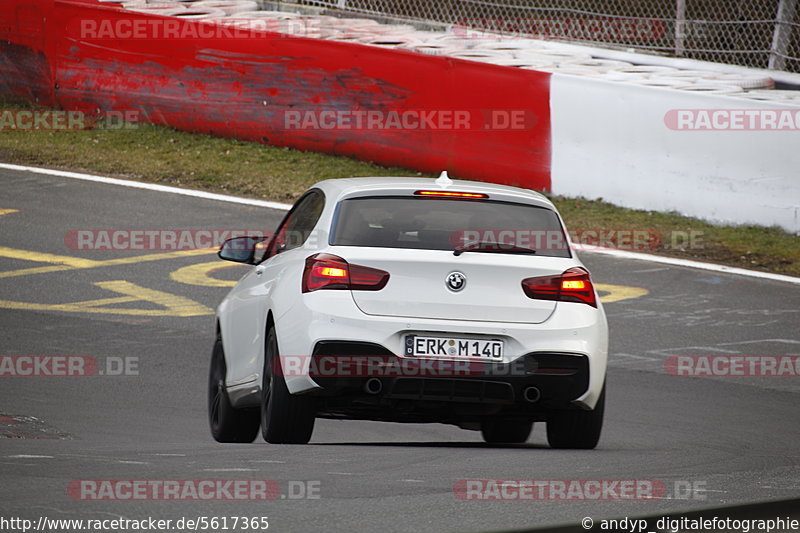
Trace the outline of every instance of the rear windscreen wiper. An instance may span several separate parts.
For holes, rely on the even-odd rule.
[[[456,247],[453,252],[454,256],[458,256],[465,252],[503,253],[518,253],[535,254],[537,250],[529,248],[521,247],[511,244],[507,244],[496,242],[480,241],[478,242],[472,242],[463,244]]]

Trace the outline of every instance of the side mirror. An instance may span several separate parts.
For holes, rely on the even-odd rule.
[[[264,240],[264,237],[256,237],[246,236],[232,238],[225,241],[218,252],[218,256],[222,259],[239,263],[254,264],[256,246]]]

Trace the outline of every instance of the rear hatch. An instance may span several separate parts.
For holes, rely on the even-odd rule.
[[[410,196],[377,196],[346,199],[339,204],[332,233],[330,253],[340,256],[350,263],[387,271],[391,277],[385,287],[378,291],[352,290],[355,303],[366,315],[524,323],[542,323],[555,309],[555,301],[529,299],[522,290],[521,280],[532,277],[558,275],[573,264],[559,218],[553,210],[543,206],[488,200],[416,197]],[[553,246],[553,236],[560,237],[560,244]]]
[[[376,249],[352,247],[336,247],[330,251],[352,263],[382,270],[391,274],[388,283],[379,291],[351,291],[356,304],[364,314],[382,316],[523,323],[539,323],[545,321],[555,309],[556,302],[527,298],[520,284],[524,278],[560,274],[569,266],[561,259],[490,253],[467,252],[455,257],[451,251],[395,249]],[[455,272],[463,274],[465,281],[461,290],[455,291],[448,285],[448,277]]]

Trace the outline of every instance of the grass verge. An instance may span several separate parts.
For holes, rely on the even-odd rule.
[[[100,125],[93,129],[70,131],[0,131],[0,162],[66,169],[291,203],[311,184],[322,179],[355,176],[416,176],[427,175],[406,169],[390,168],[351,159],[187,133],[150,125],[132,125],[126,128],[114,129]],[[658,237],[651,240],[645,251],[678,257],[709,261],[734,266],[800,276],[800,237],[793,236],[780,229],[757,226],[719,226],[676,214],[619,208],[603,201],[551,196],[570,229],[589,236],[611,237],[607,244],[622,246],[632,231],[646,231]],[[29,106],[19,102],[0,102],[0,110],[21,109]]]

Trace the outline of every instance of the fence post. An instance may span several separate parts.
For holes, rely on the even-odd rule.
[[[685,0],[676,0],[676,13],[675,36],[675,54],[678,58],[683,55],[685,51],[685,34],[686,12],[686,4]]]
[[[786,56],[791,36],[792,26],[797,4],[797,0],[780,0],[777,14],[775,27],[770,55],[768,68],[772,70],[785,70]]]

